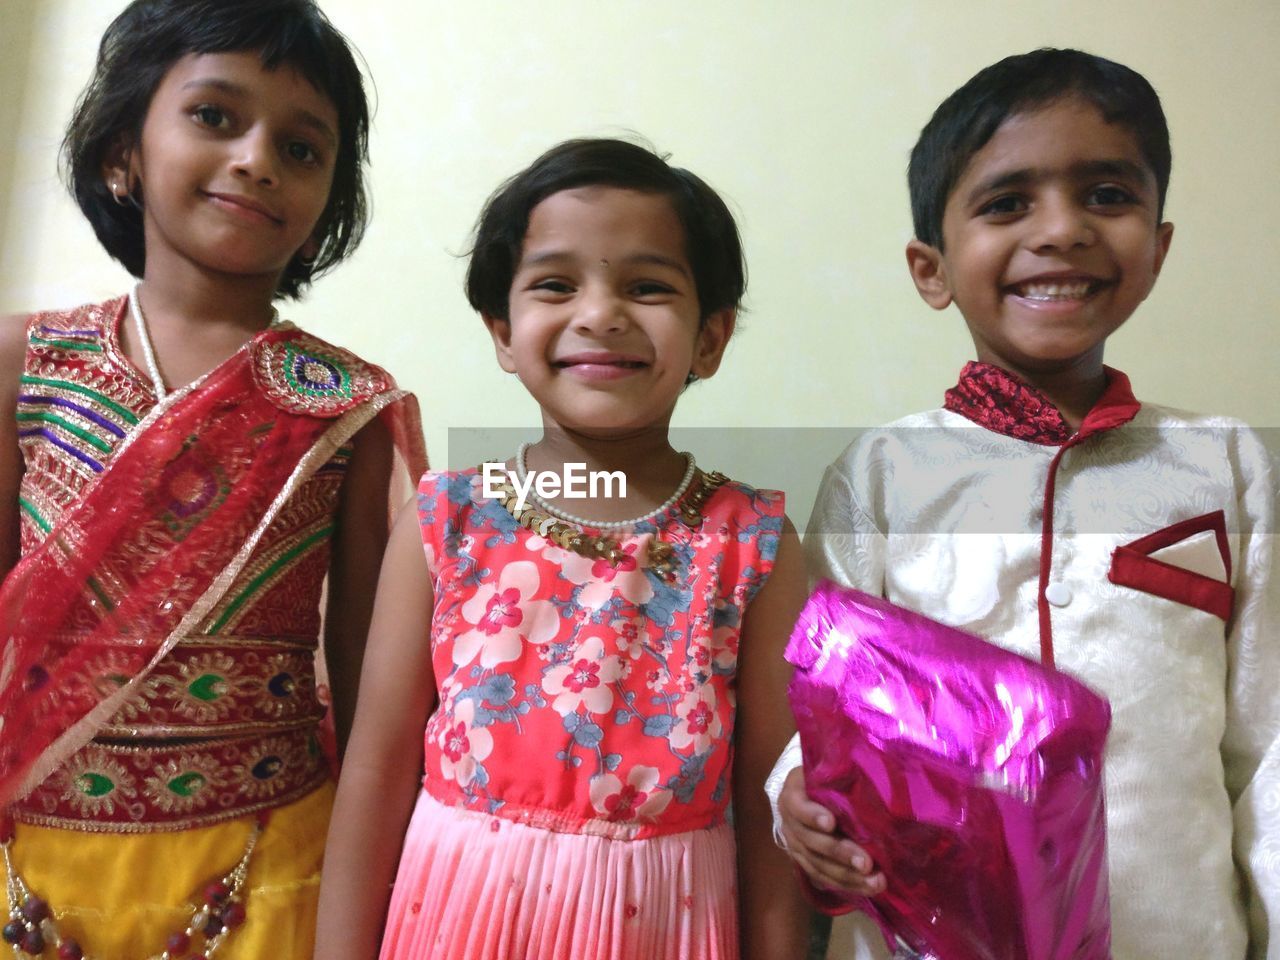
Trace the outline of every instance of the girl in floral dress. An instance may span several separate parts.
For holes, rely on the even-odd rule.
[[[803,951],[805,916],[783,855],[773,845],[763,779],[792,728],[784,694],[788,672],[780,655],[806,590],[795,536],[780,496],[704,472],[668,442],[668,425],[678,396],[688,383],[714,374],[733,329],[745,277],[736,227],[724,203],[704,182],[638,146],[614,140],[580,140],[558,145],[498,190],[480,217],[467,292],[492,336],[501,368],[517,375],[540,405],[545,433],[505,463],[422,477],[415,511],[396,525],[384,564],[353,730],[325,858],[317,958],[679,958],[794,957]],[[570,493],[589,471],[621,472],[626,484],[584,499],[554,494],[555,479]]]

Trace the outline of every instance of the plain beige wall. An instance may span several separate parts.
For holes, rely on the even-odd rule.
[[[11,193],[15,167],[22,152],[18,140],[10,138],[19,131],[22,106],[25,98],[29,68],[29,59],[34,43],[33,31],[36,0],[6,0],[0,8],[0,136],[6,137],[7,147],[0,150],[0,246],[7,235],[2,229],[8,221],[8,200]]]
[[[1174,169],[1167,214],[1177,225],[1171,256],[1155,293],[1111,344],[1107,361],[1128,371],[1142,399],[1237,415],[1261,426],[1280,426],[1278,292],[1269,276],[1280,261],[1280,56],[1280,6],[1271,0],[1209,4],[1163,0],[1008,0],[778,3],[755,0],[491,0],[471,4],[421,0],[323,0],[328,14],[359,46],[376,81],[378,106],[373,144],[375,220],[362,250],[285,314],[387,366],[420,396],[433,460],[445,464],[449,428],[535,425],[537,408],[494,363],[487,338],[460,291],[468,234],[481,203],[497,184],[559,138],[637,131],[721,190],[740,217],[750,266],[749,310],[720,374],[682,398],[676,423],[702,429],[688,441],[708,464],[755,482],[786,487],[797,519],[804,520],[822,465],[838,454],[850,431],[936,404],[972,350],[957,313],[935,314],[917,299],[907,276],[902,248],[911,235],[904,166],[916,134],[941,99],[981,67],[1003,56],[1044,45],[1077,46],[1127,63],[1147,75],[1163,98],[1173,135]],[[3,0],[0,40],[4,146],[0,177],[0,312],[73,304],[122,292],[128,278],[104,255],[56,179],[56,149],[75,97],[89,74],[99,35],[118,7],[102,0]],[[510,438],[494,433],[492,455],[509,453]]]

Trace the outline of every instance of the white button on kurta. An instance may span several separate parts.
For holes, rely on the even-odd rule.
[[[1072,601],[1072,592],[1066,585],[1060,582],[1054,582],[1047,585],[1045,589],[1045,598],[1051,604],[1058,607],[1065,607]]]

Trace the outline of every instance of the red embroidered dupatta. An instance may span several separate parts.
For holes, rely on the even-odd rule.
[[[196,628],[227,590],[290,495],[373,417],[386,410],[400,454],[414,475],[426,465],[414,401],[381,370],[298,330],[289,327],[265,331],[207,376],[161,401],[120,445],[78,504],[67,511],[38,548],[19,561],[0,590],[0,807],[27,793],[91,738],[184,634]]]

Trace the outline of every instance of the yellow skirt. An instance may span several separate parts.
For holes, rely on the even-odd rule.
[[[31,890],[49,903],[62,935],[77,939],[88,957],[110,960],[143,960],[161,954],[170,935],[184,930],[209,883],[222,878],[242,856],[255,820],[251,817],[203,828],[135,835],[95,833],[17,824],[12,849],[14,865]],[[273,811],[251,857],[246,883],[245,923],[227,938],[216,954],[217,960],[308,960],[312,957],[320,872],[334,789],[329,783],[302,799]]]

